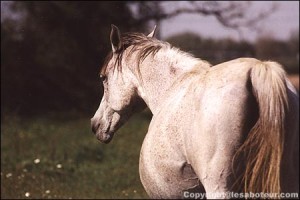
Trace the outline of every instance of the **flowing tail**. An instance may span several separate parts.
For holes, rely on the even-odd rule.
[[[244,192],[251,192],[255,193],[259,192],[270,193],[280,193],[281,189],[280,184],[280,168],[284,145],[285,115],[287,113],[288,105],[288,101],[285,76],[286,76],[284,71],[278,63],[269,61],[267,62],[259,62],[250,70],[250,77],[252,85],[252,91],[258,104],[259,112],[258,120],[247,136],[246,140],[238,151],[238,153],[244,153],[246,160],[246,166],[243,179],[244,185]]]

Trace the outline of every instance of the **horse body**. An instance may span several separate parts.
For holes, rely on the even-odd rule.
[[[160,112],[154,115],[142,147],[140,159],[140,173],[143,184],[150,195],[156,198],[181,198],[184,191],[199,185],[198,192],[203,192],[203,183],[207,192],[219,194],[231,191],[234,186],[235,178],[232,172],[232,159],[237,149],[246,137],[256,121],[258,116],[258,110],[256,101],[249,86],[249,70],[261,61],[243,58],[224,63],[204,71],[195,72],[195,69],[182,75],[185,78],[173,87],[167,93],[169,97],[161,106]],[[296,170],[292,163],[297,163],[297,157],[291,158],[292,152],[285,153],[291,165],[284,169],[283,177],[289,177],[284,184],[291,184],[285,191],[297,191],[297,180],[292,177]],[[184,172],[184,168],[190,164],[193,169],[187,176]],[[289,95],[295,95],[295,91],[291,88]],[[297,107],[297,100],[289,104]],[[289,152],[291,148],[287,148],[285,152]],[[296,126],[292,122],[289,126]],[[288,147],[295,147],[291,143]],[[292,135],[297,136],[296,131]],[[297,141],[295,139],[288,142]],[[291,113],[290,115],[298,116]]]
[[[225,193],[229,191],[241,192],[243,188],[242,180],[238,179],[244,173],[244,169],[248,164],[244,157],[239,158],[237,166],[233,161],[238,150],[245,142],[252,129],[260,117],[259,102],[257,98],[265,94],[252,94],[259,89],[255,86],[257,74],[262,73],[260,69],[255,71],[261,64],[271,69],[276,87],[270,86],[270,91],[282,91],[276,81],[283,78],[275,78],[282,72],[274,72],[280,68],[271,63],[266,63],[250,58],[242,58],[223,63],[212,67],[206,62],[144,36],[138,44],[142,44],[140,48],[129,46],[123,53],[124,58],[119,60],[122,66],[122,72],[113,73],[115,60],[113,56],[107,65],[104,73],[108,78],[107,88],[114,86],[116,91],[123,87],[127,88],[113,94],[106,91],[99,108],[92,120],[92,125],[100,140],[106,141],[107,136],[111,140],[112,133],[136,111],[144,107],[143,100],[151,110],[153,116],[142,146],[140,156],[140,177],[144,187],[151,198],[183,198],[183,191],[205,192],[208,198],[214,198],[210,195]],[[298,120],[299,114],[295,112],[289,112],[285,115],[288,121],[281,171],[281,190],[287,192],[298,192],[298,175],[299,165],[297,167],[299,146],[296,140],[298,136]],[[288,82],[287,95],[289,107],[298,111],[298,96],[292,86]],[[114,117],[107,123],[108,115],[121,117]],[[276,167],[276,159],[271,159],[274,165]],[[125,111],[126,117],[121,119]],[[143,52],[143,47],[149,50]]]

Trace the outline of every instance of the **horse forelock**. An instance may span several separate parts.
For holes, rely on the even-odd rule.
[[[122,45],[120,49],[115,52],[116,55],[113,67],[120,71],[122,70],[121,62],[123,58],[125,50],[129,48],[130,47],[132,47],[129,52],[129,55],[132,55],[133,53],[137,53],[136,61],[138,66],[146,57],[150,55],[154,55],[164,47],[171,47],[170,43],[160,41],[155,38],[148,37],[143,34],[139,33],[124,33],[121,37],[121,41]],[[110,61],[113,57],[113,53],[111,51],[106,57],[100,71],[100,74],[105,75],[107,72],[107,67]]]

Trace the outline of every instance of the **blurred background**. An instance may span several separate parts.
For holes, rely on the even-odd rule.
[[[109,36],[111,24],[117,25],[122,32],[136,31],[148,34],[156,23],[158,31],[156,37],[211,63],[216,64],[240,57],[254,57],[260,59],[277,61],[283,65],[294,85],[299,89],[299,1],[271,1],[263,2],[241,1],[221,1],[180,1],[176,2],[168,1],[51,1],[1,1],[1,198],[148,198],[139,180],[138,169],[139,151],[151,118],[151,113],[147,110],[133,117],[118,133],[109,145],[100,144],[90,130],[90,120],[99,105],[102,94],[98,73],[105,57],[110,50]]]

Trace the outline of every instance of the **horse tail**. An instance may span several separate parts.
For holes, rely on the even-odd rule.
[[[288,107],[288,102],[286,82],[285,78],[286,74],[280,65],[275,62],[268,61],[264,62],[258,62],[250,69],[250,78],[252,85],[252,91],[258,105],[259,112],[257,122],[251,130],[241,148],[245,154],[246,161],[246,165],[244,177],[244,192],[251,192],[280,193],[281,189],[280,184],[280,168],[284,145],[284,139],[285,117]]]

